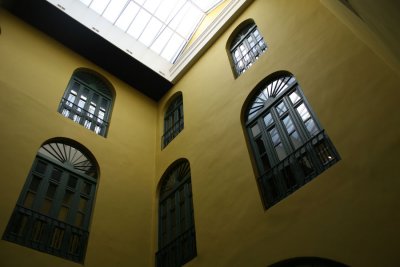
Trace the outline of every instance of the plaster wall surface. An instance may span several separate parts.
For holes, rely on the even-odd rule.
[[[153,259],[151,248],[151,227],[154,180],[155,140],[156,118],[157,104],[111,75],[3,10],[0,10],[1,34],[0,39],[0,118],[1,125],[0,138],[0,168],[2,172],[0,180],[0,231],[2,236],[37,152],[43,142],[54,137],[64,137],[72,139],[80,143],[92,152],[100,166],[100,174],[90,228],[90,233],[85,262],[85,266],[150,266]],[[58,106],[74,70],[81,67],[88,68],[97,72],[103,76],[113,85],[116,94],[107,137],[99,136],[58,113]],[[75,263],[12,243],[0,239],[0,266],[80,266]]]
[[[182,91],[184,106],[185,128],[167,147],[157,153],[156,177],[161,177],[166,168],[177,158],[186,157],[191,164],[198,256],[186,266],[265,266],[289,258],[307,256],[328,258],[353,266],[394,266],[400,261],[396,245],[400,236],[396,226],[400,223],[398,193],[399,179],[393,167],[399,165],[400,135],[400,120],[398,116],[399,76],[385,62],[319,1],[306,0],[292,1],[287,0],[271,1],[264,0],[254,2],[160,102],[158,113],[158,137],[162,135],[163,115],[169,99],[175,92]],[[255,167],[252,161],[242,125],[243,106],[252,90],[265,76],[280,70],[285,70],[295,74],[311,106],[342,157],[341,161],[303,187],[268,210],[264,210],[257,187]],[[250,69],[236,79],[232,73],[226,51],[226,42],[237,25],[250,18],[255,21],[269,48]]]

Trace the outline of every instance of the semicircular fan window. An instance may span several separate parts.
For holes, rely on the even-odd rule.
[[[253,102],[250,106],[248,113],[247,120],[249,120],[256,116],[265,106],[268,100],[272,98],[276,98],[278,96],[293,84],[296,80],[294,76],[285,76],[277,79],[265,85],[258,95],[254,98]]]
[[[160,192],[160,198],[162,198],[167,195],[171,192],[175,190],[181,183],[186,178],[190,177],[190,167],[189,162],[185,161],[180,164],[171,170],[164,176],[164,180],[162,182]]]
[[[38,153],[46,156],[58,162],[67,167],[72,168],[78,172],[88,175],[95,178],[97,177],[97,171],[96,164],[91,160],[89,156],[84,153],[76,148],[70,145],[62,143],[54,142],[56,143],[49,143],[45,144],[39,149]]]

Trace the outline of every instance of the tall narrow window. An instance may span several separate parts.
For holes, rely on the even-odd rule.
[[[164,134],[162,138],[162,148],[166,147],[182,130],[184,128],[183,107],[183,102],[182,95],[180,92],[173,100],[169,105],[165,113],[164,120]]]
[[[95,196],[98,171],[98,167],[94,158],[89,152],[74,141],[62,139],[48,142],[41,146],[38,152],[4,234],[3,239],[28,247],[77,262],[83,262],[89,233],[89,224]]]
[[[64,116],[82,125],[99,135],[106,136],[110,117],[113,97],[111,92],[110,85],[104,79],[90,71],[80,69],[74,72],[60,104],[58,111]]]
[[[254,62],[258,59],[260,55],[266,51],[267,46],[254,21],[250,19],[240,24],[229,39],[228,44],[229,52],[229,56],[234,73],[235,77],[239,76],[249,68],[251,67]]]
[[[188,160],[179,160],[167,170],[162,179],[159,196],[159,228],[158,243],[159,249],[156,255],[156,262],[158,267],[177,267],[181,266],[192,259],[197,255],[196,248],[196,244],[193,207],[190,168]]]
[[[255,94],[247,107],[245,114],[245,124],[259,173],[258,181],[265,207],[268,208],[295,191],[339,160],[339,155],[314,114],[294,76],[286,72],[279,72],[267,78],[256,87]]]

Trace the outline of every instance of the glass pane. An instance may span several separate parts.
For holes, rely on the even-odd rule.
[[[40,173],[44,174],[46,170],[47,164],[41,161],[38,161],[36,165],[35,171]]]
[[[78,235],[74,234],[73,234],[70,240],[70,244],[69,247],[68,252],[72,254],[77,254],[79,253],[80,243],[80,237]]]
[[[297,131],[294,131],[290,136],[290,138],[294,147],[294,149],[295,149],[299,148],[302,144],[302,142],[299,135]]]
[[[125,31],[127,30],[131,22],[136,15],[140,8],[139,6],[132,1],[130,1],[128,5],[124,10],[120,16],[117,20],[115,24],[118,27],[122,30]]]
[[[284,102],[282,102],[277,105],[279,106],[276,106],[276,110],[278,114],[278,115],[282,115],[283,113],[287,111],[287,108]]]
[[[70,191],[66,190],[63,198],[63,204],[66,205],[70,205],[70,203],[74,193]]]
[[[260,138],[262,137],[258,138],[255,140],[258,148],[259,154],[261,154],[265,153],[266,150],[264,144],[263,140]]]
[[[64,221],[66,221],[68,214],[69,208],[68,208],[64,206],[62,206],[59,212],[58,219]]]
[[[82,226],[83,222],[84,216],[83,214],[78,212],[76,215],[75,220],[75,226],[80,227]]]
[[[91,190],[91,184],[90,184],[86,182],[84,182],[82,186],[82,188],[81,192],[85,194],[89,195]]]
[[[273,119],[270,113],[268,113],[264,118],[264,122],[267,127],[273,123]]]
[[[277,153],[279,160],[283,160],[287,155],[282,143],[281,143],[275,147],[275,149]]]
[[[56,185],[52,183],[50,183],[47,189],[46,196],[47,197],[53,199],[57,188],[57,185]]]
[[[22,236],[23,234],[28,221],[28,216],[24,214],[18,214],[18,217],[16,221],[15,220],[11,231],[19,236]]]
[[[283,119],[283,123],[289,135],[290,134],[291,134],[295,129],[294,125],[290,117],[288,116],[287,116]]]
[[[78,208],[79,210],[84,212],[85,211],[88,200],[86,198],[82,198],[81,196],[79,203],[79,207]]]
[[[298,92],[297,91],[293,91],[295,92],[292,92],[289,96],[290,99],[293,104],[297,103],[301,98]]]
[[[51,179],[59,182],[61,178],[62,174],[62,171],[57,169],[53,169],[51,176]]]
[[[52,202],[50,199],[44,199],[41,209],[41,212],[45,214],[49,214],[50,210],[51,210]]]
[[[44,230],[45,222],[38,220],[36,220],[33,227],[32,232],[32,241],[36,241],[37,242],[41,240],[43,231]]]
[[[304,103],[302,103],[298,108],[297,106],[297,110],[303,121],[306,121],[311,116],[309,112]]]
[[[307,129],[311,135],[313,135],[317,133],[318,131],[318,129],[313,119],[308,120],[305,124]]]
[[[77,183],[77,178],[72,176],[70,177],[69,178],[68,183],[68,187],[75,188]]]
[[[40,185],[41,179],[35,176],[33,176],[33,178],[29,187],[30,191],[37,192],[39,185]]]
[[[151,16],[148,12],[143,9],[141,9],[138,14],[134,19],[134,20],[129,28],[127,32],[129,34],[136,39],[138,39],[144,30],[149,21],[151,17]]]
[[[260,129],[258,125],[257,124],[255,125],[251,128],[252,133],[254,137],[258,135],[260,133]]]
[[[35,198],[35,195],[37,195],[33,193],[28,191],[26,195],[23,203],[24,203],[23,205],[27,208],[32,208],[33,202]]]
[[[264,171],[265,172],[269,170],[270,168],[271,170],[271,165],[269,160],[267,154],[266,154],[262,156],[261,159],[263,165]]]
[[[275,146],[281,142],[281,140],[278,132],[276,128],[272,128],[269,132],[273,143],[274,145]]]
[[[122,11],[127,1],[125,0],[113,0],[108,6],[105,11],[103,15],[106,19],[113,23],[115,22],[115,21]]]
[[[305,176],[307,176],[313,172],[314,171],[311,163],[307,155],[303,155],[298,161],[299,164]]]

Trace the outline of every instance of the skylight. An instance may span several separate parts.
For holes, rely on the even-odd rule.
[[[134,38],[168,61],[173,63],[181,53],[206,14],[223,1],[221,0],[79,0],[84,4],[99,14],[114,25]]]

